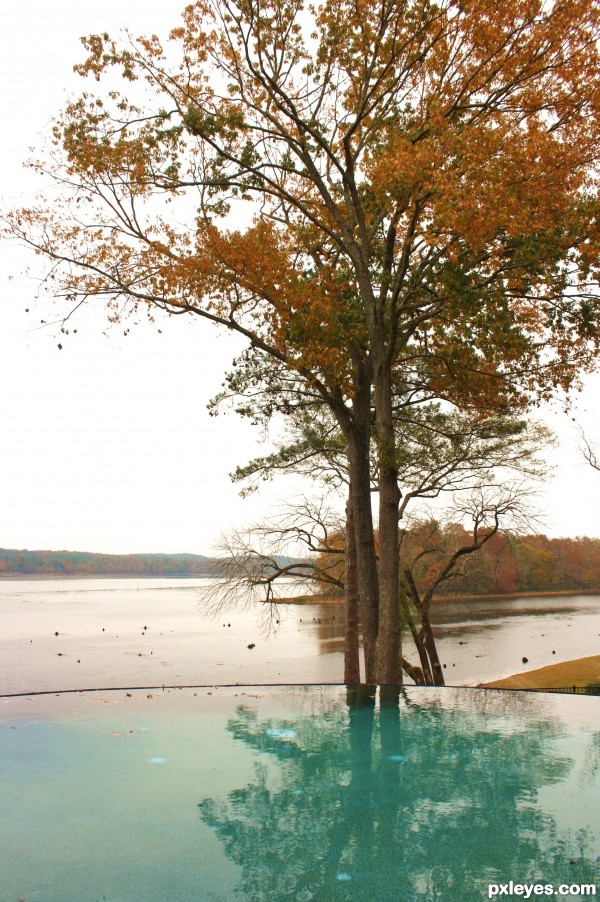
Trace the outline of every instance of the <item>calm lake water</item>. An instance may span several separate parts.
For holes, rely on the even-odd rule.
[[[600,699],[465,689],[406,688],[395,703],[381,706],[348,695],[341,687],[286,687],[89,693],[0,700],[0,771],[5,787],[0,797],[0,880],[3,900],[34,902],[366,902],[480,902],[488,897],[489,883],[597,884],[600,853]]]
[[[210,579],[59,579],[55,580],[0,580],[0,690],[3,694],[67,689],[246,683],[316,683],[341,682],[343,671],[343,608],[330,606],[282,606],[269,634],[265,630],[265,608],[259,605],[231,610],[215,618],[206,614],[206,594]],[[522,656],[529,658],[529,669],[598,653],[600,645],[600,596],[566,596],[560,597],[442,603],[435,608],[434,620],[448,685],[472,685],[523,671]]]

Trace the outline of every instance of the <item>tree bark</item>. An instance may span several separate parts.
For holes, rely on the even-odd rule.
[[[425,648],[429,662],[431,677],[432,675],[433,685],[445,685],[442,665],[441,665],[429,616],[429,606],[431,602],[431,594],[426,604],[422,601],[411,570],[407,568],[404,572],[406,580],[421,622],[421,633],[419,638]]]
[[[421,668],[414,665],[402,657],[401,664],[404,672],[414,681],[415,685],[432,685],[426,682],[426,677]]]
[[[431,672],[429,659],[422,637],[416,627],[406,599],[402,593],[400,600],[403,613],[410,630],[421,664],[421,668],[416,668],[411,665],[401,656],[401,662],[404,672],[417,681],[410,668],[416,672],[420,671],[423,677],[423,684],[428,685],[433,685],[433,676]]]
[[[379,594],[379,583],[371,506],[370,476],[367,458],[360,454],[360,449],[350,448],[350,478],[351,490],[350,503],[353,509],[352,513],[354,529],[359,607],[359,617],[362,629],[365,664],[365,679],[368,684],[375,683],[375,654],[377,637]]]
[[[359,617],[362,630],[365,665],[365,680],[367,684],[375,683],[375,654],[377,637],[379,598],[379,582],[371,500],[370,442],[371,436],[371,384],[370,369],[366,366],[358,366],[351,421],[342,418],[338,420],[347,443],[348,453],[350,492],[348,501],[352,508],[352,514],[355,548]]]
[[[379,570],[380,586],[375,677],[379,684],[400,684],[402,680],[400,661],[401,649],[399,607],[399,528],[398,524],[400,496],[396,458],[396,444],[393,419],[391,375],[382,360],[374,381],[379,473]]]
[[[427,651],[433,678],[433,684],[439,686],[445,686],[445,681],[443,673],[443,668],[440,661],[430,620],[427,611],[421,610],[421,618],[423,637],[423,642]]]
[[[349,497],[346,507],[346,537],[345,560],[345,611],[346,615],[344,657],[344,683],[347,685],[360,684],[359,631],[359,602],[358,581],[353,506]]]

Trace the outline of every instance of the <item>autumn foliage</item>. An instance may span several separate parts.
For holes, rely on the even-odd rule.
[[[438,587],[434,601],[465,595],[482,595],[497,596],[536,592],[553,593],[578,591],[600,593],[600,539],[587,537],[565,538],[550,538],[543,534],[513,536],[500,531],[475,554],[468,557],[462,566],[455,571],[451,579]],[[412,562],[428,543],[433,549],[415,568],[415,579],[419,590],[423,594],[445,566],[451,553],[461,545],[466,545],[471,539],[470,533],[461,524],[451,524],[441,527],[433,521],[424,523],[416,530],[407,534],[403,547],[406,561]],[[327,566],[328,572],[343,584],[344,578],[343,556],[323,554],[321,564]],[[343,536],[332,538],[332,546],[343,550]]]
[[[469,557],[451,580],[439,587],[437,598],[451,597],[455,595],[499,595],[538,592],[542,593],[566,591],[600,592],[600,540],[588,537],[566,538],[550,538],[542,534],[511,536],[499,532],[476,554]],[[469,540],[469,534],[461,525],[454,524],[439,531],[437,548],[420,566],[416,575],[418,585],[424,590],[446,561],[450,549]]]
[[[326,2],[309,15],[299,1],[248,4],[198,2],[189,6],[165,45],[156,37],[115,41],[105,34],[82,39],[88,55],[76,71],[108,85],[71,102],[54,126],[55,161],[33,164],[61,180],[63,204],[19,210],[12,218],[14,232],[63,265],[52,276],[68,298],[101,296],[116,314],[122,301],[196,311],[229,327],[245,329],[256,343],[333,387],[347,380],[355,347],[373,340],[380,316],[396,323],[398,352],[409,328],[420,349],[433,349],[443,364],[431,378],[441,391],[448,374],[466,369],[489,385],[502,374],[518,374],[530,388],[571,382],[573,366],[587,360],[593,335],[599,230],[596,191],[599,105],[598,10],[596,2],[509,3]],[[538,359],[541,340],[547,349],[542,368]],[[102,211],[96,220],[84,216],[93,209]]]
[[[84,552],[0,549],[0,574],[7,576],[16,574],[42,576],[46,575],[117,576],[140,576],[144,577],[171,576],[185,577],[212,576],[217,572],[218,561],[205,556],[189,554],[134,554],[124,555]]]

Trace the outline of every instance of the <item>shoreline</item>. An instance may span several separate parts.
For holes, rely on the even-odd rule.
[[[574,687],[580,688],[585,687],[592,683],[600,683],[600,654],[546,666],[526,672],[522,672],[497,680],[478,684],[476,688],[509,689],[564,689]]]
[[[316,606],[312,588],[295,584],[288,587],[296,594],[289,605],[281,604],[277,634],[269,636],[262,630],[272,605],[244,604],[215,618],[201,604],[204,595],[199,586],[211,586],[211,580],[146,578],[128,579],[0,582],[4,629],[0,646],[4,692],[64,689],[99,686],[140,686],[164,684],[277,683],[339,683],[343,674],[344,618],[341,598],[321,597],[322,606]],[[600,596],[571,599],[474,602],[436,607],[438,618],[449,624],[438,637],[440,657],[448,664],[444,674],[452,685],[473,686],[541,666],[600,653]],[[529,657],[529,666],[521,665],[522,655]]]
[[[575,597],[576,596],[594,596],[600,594],[600,590],[596,589],[567,589],[563,590],[526,591],[498,594],[483,594],[479,595],[471,594],[461,594],[442,596],[434,599],[432,604],[448,602],[479,600],[512,600],[522,598],[549,598],[565,596]]]
[[[499,601],[532,598],[545,598],[587,596],[585,597],[600,595],[600,589],[570,589],[564,590],[529,591],[500,594],[484,594],[480,595],[470,594],[461,594],[442,596],[433,599],[432,605],[466,601],[491,600]],[[273,599],[272,604],[321,605],[343,606],[345,602],[344,598],[323,598],[313,595],[301,595],[297,596],[289,596]]]

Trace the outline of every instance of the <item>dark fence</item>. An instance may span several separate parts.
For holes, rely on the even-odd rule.
[[[546,688],[535,690],[536,691],[574,694],[591,695],[600,695],[600,684],[594,684],[587,686],[578,686],[554,688]]]

